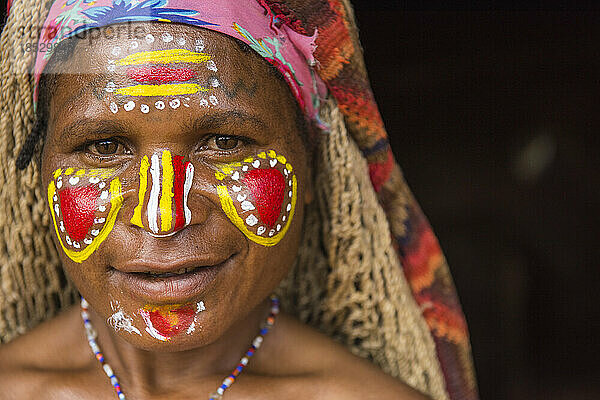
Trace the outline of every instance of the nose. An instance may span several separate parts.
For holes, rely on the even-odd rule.
[[[184,160],[184,156],[174,155],[168,150],[162,150],[155,153],[150,157],[146,156],[142,158],[139,170],[139,178],[138,201],[130,221],[134,225],[142,228],[152,235],[161,237],[173,235],[192,223],[192,213],[188,202],[194,176],[194,167],[192,163]]]

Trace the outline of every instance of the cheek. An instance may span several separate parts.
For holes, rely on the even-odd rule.
[[[256,243],[266,246],[276,245],[285,235],[293,219],[297,196],[297,181],[291,165],[284,156],[277,154],[274,149],[246,159],[242,162],[228,164],[215,174],[216,178],[222,182],[217,188],[222,208],[230,220],[250,239]]]
[[[86,260],[100,245],[106,238],[113,228],[119,211],[122,205],[121,186],[118,178],[110,179],[114,172],[109,169],[76,170],[69,168],[64,171],[60,169],[54,172],[53,179],[48,186],[48,200],[58,240],[65,254],[75,262],[80,263]]]

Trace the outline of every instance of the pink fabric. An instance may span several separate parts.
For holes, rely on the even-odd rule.
[[[317,120],[319,99],[325,96],[326,88],[324,84],[313,70],[315,63],[313,56],[317,31],[312,37],[299,34],[283,24],[278,28],[261,5],[255,0],[213,0],[209,1],[183,0],[60,0],[54,2],[44,23],[40,35],[34,72],[35,84],[34,99],[37,103],[38,84],[44,69],[52,54],[48,49],[52,49],[63,40],[86,30],[127,22],[158,21],[188,24],[223,33],[246,43],[281,72],[302,109],[309,118]]]

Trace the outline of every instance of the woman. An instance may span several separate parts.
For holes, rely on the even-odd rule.
[[[80,310],[74,306],[0,349],[0,378],[11,397],[38,397],[42,391],[56,398],[330,398],[475,398],[466,331],[437,242],[410,197],[394,164],[377,110],[369,90],[348,6],[338,2],[318,2],[214,1],[209,5],[184,0],[114,1],[63,0],[52,3],[48,12],[16,1],[10,15],[40,12],[45,20],[37,46],[34,73],[35,127],[23,142],[15,165],[25,169],[42,139],[39,167],[29,167],[19,180],[31,179],[36,204],[45,203],[44,209],[30,212],[45,219],[27,236],[33,238],[34,261],[10,238],[5,239],[6,293],[43,272],[49,281],[56,277],[56,258],[47,242],[52,237],[62,267],[82,297]],[[373,360],[398,381],[286,314],[278,315],[279,303],[269,295],[278,290],[285,309],[346,343],[356,353]],[[25,289],[2,303],[7,341],[22,327],[10,322],[28,302]],[[389,230],[401,239],[397,248],[411,277],[412,297],[394,252]],[[17,120],[28,102],[9,111],[12,121],[3,121],[2,134],[19,130]],[[46,299],[36,306],[51,312],[57,301]],[[339,110],[362,153],[349,138]],[[10,202],[10,188],[2,199]]]

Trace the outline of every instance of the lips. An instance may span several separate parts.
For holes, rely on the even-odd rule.
[[[206,292],[221,270],[227,267],[235,258],[231,256],[225,259],[218,260],[211,257],[192,259],[176,263],[163,263],[154,261],[150,262],[139,260],[112,269],[110,279],[113,285],[148,303],[157,304],[187,303]]]

